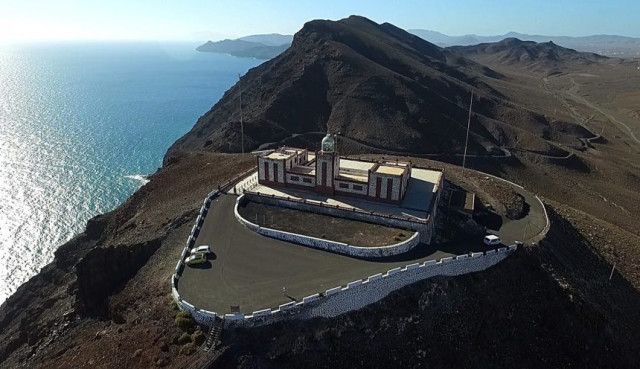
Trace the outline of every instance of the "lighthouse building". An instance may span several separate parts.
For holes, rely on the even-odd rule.
[[[403,200],[411,174],[411,162],[399,161],[370,161],[341,158],[336,148],[336,136],[328,134],[322,140],[320,150],[310,154],[307,149],[284,147],[258,156],[258,178],[260,184],[276,187],[286,187],[310,190],[323,195],[332,196],[337,195],[354,196],[376,201],[399,204]]]

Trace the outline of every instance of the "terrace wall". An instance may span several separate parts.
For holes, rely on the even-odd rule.
[[[378,247],[365,247],[355,246],[343,243],[319,238],[262,227],[247,220],[240,215],[238,211],[238,206],[242,204],[245,199],[245,195],[241,195],[237,200],[234,209],[234,213],[237,220],[251,230],[261,235],[299,244],[309,247],[352,256],[367,258],[384,257],[402,254],[407,252],[413,248],[419,243],[420,238],[419,232],[414,233],[411,237],[406,240],[391,245]]]
[[[429,218],[425,221],[421,221],[410,218],[406,218],[353,209],[335,206],[330,206],[317,201],[309,200],[297,200],[280,197],[263,195],[247,191],[244,192],[247,200],[268,205],[283,207],[303,211],[362,221],[412,230],[420,232],[420,242],[428,244],[431,242],[433,231],[433,225],[432,218]]]
[[[453,257],[444,258],[438,261],[427,261],[423,263],[416,263],[392,269],[383,274],[372,275],[366,279],[354,281],[343,287],[337,287],[306,297],[301,302],[292,302],[281,305],[276,308],[259,310],[250,314],[226,314],[227,326],[234,327],[253,327],[269,324],[288,319],[308,319],[316,317],[334,317],[348,312],[357,310],[380,300],[394,291],[418,281],[441,275],[454,276],[481,271],[495,265],[516,250],[517,246],[513,245],[506,248],[502,248],[481,253],[475,253]]]

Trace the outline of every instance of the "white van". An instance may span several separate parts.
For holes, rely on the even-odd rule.
[[[485,235],[483,242],[484,244],[489,246],[493,245],[497,245],[501,244],[501,241],[499,237],[494,235],[487,235],[486,237]]]

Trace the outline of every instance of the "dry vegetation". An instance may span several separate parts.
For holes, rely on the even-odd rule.
[[[320,238],[362,247],[375,247],[391,245],[408,239],[416,232],[359,221],[339,218],[268,205],[250,202],[239,209],[240,214],[247,219],[259,225],[288,232],[304,234],[313,237]]]

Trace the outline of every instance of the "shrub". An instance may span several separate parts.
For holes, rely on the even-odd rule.
[[[182,354],[186,356],[188,356],[194,353],[197,349],[197,347],[192,343],[188,343],[186,344],[180,348],[179,353]]]
[[[198,346],[202,345],[205,342],[206,338],[206,337],[202,331],[198,330],[196,330],[191,337],[193,342]]]
[[[187,343],[191,343],[192,341],[192,340],[191,336],[187,333],[183,333],[177,340],[178,344],[182,345]]]
[[[186,332],[191,332],[196,328],[196,324],[194,319],[193,318],[190,313],[182,311],[181,311],[176,315],[175,322],[176,326],[180,328],[182,330]]]

